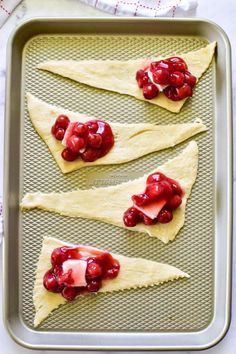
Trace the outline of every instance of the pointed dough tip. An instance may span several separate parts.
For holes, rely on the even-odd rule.
[[[193,150],[191,149],[198,151],[198,145],[196,141],[195,140],[191,140],[193,141],[190,141],[186,148],[182,151],[185,152],[189,150]]]
[[[45,65],[47,62],[43,62],[38,64],[37,64],[36,68],[39,69],[44,69]]]
[[[26,95],[28,110],[30,110],[33,108],[31,107],[35,107],[33,106],[37,103],[43,102],[41,100],[29,92],[26,92]]]

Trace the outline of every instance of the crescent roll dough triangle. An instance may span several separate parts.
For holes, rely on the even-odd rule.
[[[99,292],[110,292],[134,288],[151,286],[160,284],[168,281],[172,281],[179,278],[189,277],[189,275],[174,267],[169,265],[143,259],[139,258],[133,258],[115,254],[112,253],[113,257],[119,260],[120,264],[120,271],[116,279],[110,280],[104,280],[103,285]],[[36,312],[34,322],[35,327],[39,325],[54,309],[67,302],[62,296],[62,295],[49,292],[43,287],[43,277],[46,271],[51,268],[50,257],[52,252],[55,248],[67,245],[72,246],[55,238],[45,237],[43,243],[41,252],[37,266],[36,272],[36,276],[33,293],[33,300]]]
[[[121,227],[127,228],[123,222],[123,213],[132,205],[131,196],[142,192],[145,188],[147,176],[158,171],[179,182],[184,192],[181,205],[174,211],[172,221],[166,224],[159,223],[149,226],[140,223],[128,230],[142,232],[158,238],[165,243],[173,240],[184,223],[186,202],[196,178],[198,162],[198,148],[196,142],[192,141],[179,155],[140,178],[128,182],[113,186],[102,188],[83,190],[78,189],[70,192],[62,193],[43,193],[39,192],[33,193],[27,193],[23,198],[21,205],[22,209],[31,209],[36,208],[58,213],[66,216],[87,218],[101,221]]]
[[[85,166],[111,164],[118,164],[130,161],[152,152],[161,150],[170,147],[172,147],[194,135],[206,130],[206,126],[202,124],[201,120],[197,120],[193,123],[170,125],[136,124],[131,124],[109,123],[113,131],[115,138],[115,143],[112,149],[107,155],[92,162],[84,162],[81,158],[71,162],[66,161],[61,157],[61,153],[64,148],[61,142],[55,139],[51,133],[51,128],[59,114],[66,114],[72,122],[75,121],[85,122],[94,118],[82,114],[69,111],[53,106],[42,101],[30,94],[27,94],[28,104],[28,108],[31,120],[35,128],[38,133],[48,146],[56,161],[63,173],[67,173],[76,170]]]
[[[47,61],[39,64],[37,68],[46,70],[85,84],[95,87],[133,96],[138,99],[148,101],[150,103],[155,104],[172,112],[179,112],[183,105],[186,99],[178,101],[173,101],[169,99],[161,92],[155,99],[147,100],[143,97],[142,91],[138,86],[135,78],[137,70],[147,66],[152,61],[168,58],[158,57],[158,58],[129,60],[127,61],[109,60],[93,60],[75,61],[71,60],[55,61]],[[213,42],[198,50],[178,55],[179,56],[184,59],[188,66],[188,70],[199,79],[209,66],[213,57],[216,44],[216,42]]]

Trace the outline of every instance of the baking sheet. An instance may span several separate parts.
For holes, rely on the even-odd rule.
[[[169,33],[159,35],[157,28],[152,34],[146,29],[121,33],[113,31],[112,23],[107,20],[94,22],[100,22],[101,33],[83,33],[83,22],[78,22],[78,33],[40,33],[26,41],[23,47],[22,66],[21,99],[22,107],[20,144],[21,150],[16,159],[19,164],[19,190],[16,196],[17,202],[25,192],[44,191],[68,191],[73,189],[114,184],[140,176],[178,154],[189,142],[184,142],[174,148],[154,153],[127,164],[108,166],[88,167],[63,176],[44,143],[37,134],[31,124],[26,107],[25,93],[30,92],[45,101],[71,110],[85,113],[105,120],[130,123],[146,122],[161,124],[188,122],[200,117],[208,128],[207,132],[195,137],[199,147],[199,164],[198,177],[187,205],[185,224],[174,242],[165,245],[156,239],[144,235],[94,221],[64,217],[54,214],[41,211],[35,211],[19,214],[18,235],[19,239],[18,256],[19,271],[17,288],[18,292],[18,315],[25,327],[31,332],[34,315],[32,296],[35,269],[44,234],[75,243],[86,243],[129,256],[136,256],[171,264],[189,273],[192,278],[154,287],[86,297],[60,307],[35,330],[36,346],[41,347],[41,336],[45,335],[45,347],[57,348],[58,342],[49,338],[49,334],[56,332],[63,337],[66,348],[71,348],[72,333],[78,333],[78,340],[73,344],[78,348],[82,348],[81,341],[85,334],[100,332],[114,343],[109,334],[122,332],[131,336],[153,334],[154,340],[149,347],[161,348],[160,335],[170,334],[171,341],[168,348],[180,348],[174,334],[185,333],[189,341],[189,347],[194,348],[193,334],[202,332],[211,326],[215,312],[216,290],[216,251],[218,246],[216,218],[221,216],[221,208],[217,210],[217,157],[218,111],[215,99],[217,95],[217,76],[215,59],[197,85],[193,96],[184,106],[180,114],[174,114],[153,105],[122,95],[89,87],[50,73],[37,70],[36,65],[43,61],[51,59],[119,59],[123,60],[145,57],[166,56],[201,48],[207,44],[208,36],[197,33],[193,35],[186,34],[178,21],[161,21],[157,24],[169,22],[170,26],[174,24],[177,29]],[[105,343],[99,343],[99,334],[88,341],[88,346],[94,349],[100,349]],[[130,25],[137,26],[139,20],[126,22]],[[136,340],[129,349],[137,349]],[[224,180],[229,188],[229,179],[225,176]],[[225,142],[228,150],[230,142]],[[227,234],[225,242],[231,237]]]

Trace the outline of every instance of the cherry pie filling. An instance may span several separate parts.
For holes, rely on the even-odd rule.
[[[173,216],[173,211],[177,209],[182,203],[183,191],[179,183],[176,181],[166,176],[163,173],[157,172],[152,174],[147,178],[145,191],[143,193],[132,196],[133,206],[126,210],[123,216],[123,220],[124,224],[128,227],[133,227],[140,223],[147,225],[153,225],[157,223],[168,223],[172,220]]]
[[[143,94],[144,98],[148,99],[152,99],[158,96],[159,92],[162,91],[170,100],[177,101],[192,96],[192,91],[197,81],[196,77],[189,72],[186,62],[182,58],[178,57],[171,57],[166,59],[150,63],[150,64],[147,68],[138,70],[136,73],[136,79],[139,87],[143,90]]]
[[[62,143],[65,147],[61,154],[62,158],[67,161],[73,161],[80,157],[83,161],[88,162],[92,162],[106,155],[110,151],[114,144],[114,138],[112,130],[109,124],[101,120],[92,120],[85,123],[77,122],[70,122],[70,119],[65,115],[59,115],[51,129],[51,132],[56,139],[63,142]]]
[[[84,295],[93,292],[97,292],[102,286],[103,280],[114,279],[119,274],[120,266],[118,260],[114,259],[109,252],[99,250],[95,248],[87,246],[79,245],[80,246],[73,247],[65,246],[54,249],[51,255],[51,263],[52,267],[45,273],[43,280],[44,287],[49,291],[55,293],[60,293],[65,299],[70,301],[79,295]]]

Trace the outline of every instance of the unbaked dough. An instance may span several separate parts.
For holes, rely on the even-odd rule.
[[[165,243],[173,240],[184,223],[186,203],[197,175],[198,157],[198,149],[196,141],[192,141],[188,145],[178,156],[157,167],[152,171],[147,171],[147,174],[140,178],[114,186],[85,190],[78,189],[70,192],[62,193],[43,193],[39,192],[33,193],[28,193],[24,196],[20,207],[25,210],[36,208],[58,213],[70,217],[79,217],[93,219],[101,221],[127,229],[123,222],[123,214],[132,204],[131,196],[143,192],[145,188],[148,175],[158,171],[179,182],[184,192],[181,205],[174,211],[172,221],[166,224],[158,223],[154,225],[148,226],[141,223],[127,230],[142,232],[158,238]]]
[[[162,57],[147,59],[140,59],[124,61],[112,60],[97,60],[75,61],[71,60],[55,61],[47,61],[39,64],[37,68],[46,70],[85,84],[95,87],[133,96],[140,100],[144,100],[150,103],[155,104],[168,110],[176,113],[180,111],[186,99],[179,101],[173,101],[169,99],[161,92],[156,98],[147,101],[143,96],[142,91],[138,86],[135,78],[137,70],[146,66],[152,61],[155,61],[169,57],[174,55],[173,54],[164,58]],[[188,66],[188,70],[199,79],[209,66],[215,51],[216,42],[213,42],[198,50],[178,55],[185,60]]]
[[[169,265],[139,258],[132,258],[112,253],[113,257],[119,260],[121,268],[119,274],[116,279],[103,281],[103,286],[98,292],[110,292],[134,288],[151,286],[160,284],[168,281],[172,281],[179,278],[189,277],[189,275],[174,267]],[[33,300],[36,313],[35,312],[34,326],[36,327],[55,309],[67,302],[62,296],[61,294],[52,293],[46,290],[43,285],[43,277],[46,271],[51,268],[50,257],[53,249],[66,245],[72,245],[51,237],[45,237],[43,243],[41,252],[37,266],[36,272],[36,276],[33,293]]]
[[[42,101],[30,94],[27,95],[28,103],[28,108],[31,120],[36,130],[48,146],[58,165],[64,174],[78,169],[85,166],[111,164],[119,164],[133,160],[150,153],[174,146],[190,137],[206,130],[206,126],[198,119],[193,123],[166,125],[156,125],[144,123],[142,124],[124,124],[109,122],[113,131],[115,138],[115,144],[109,153],[93,162],[85,162],[79,158],[72,162],[65,161],[60,155],[64,147],[61,142],[55,139],[51,132],[51,128],[59,114],[65,114],[69,117],[71,121],[78,121],[85,122],[94,118],[82,114],[69,111],[53,106]]]

